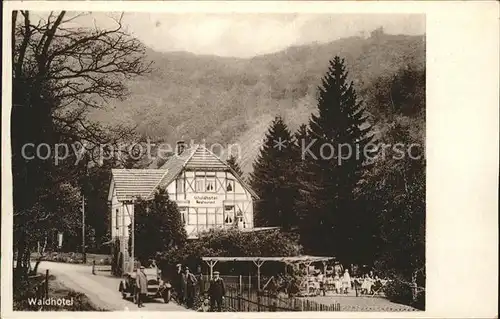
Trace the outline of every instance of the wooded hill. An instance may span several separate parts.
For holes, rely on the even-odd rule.
[[[125,101],[114,102],[112,110],[94,112],[93,117],[99,121],[112,124],[125,123],[136,126],[138,133],[155,141],[162,141],[172,145],[179,139],[201,141],[220,144],[239,143],[243,152],[240,164],[245,173],[250,172],[261,141],[274,116],[281,115],[291,129],[295,130],[309,119],[311,112],[315,112],[317,88],[328,66],[328,60],[337,54],[345,59],[349,74],[354,82],[359,96],[364,101],[376,128],[383,130],[385,119],[384,113],[395,114],[396,110],[385,109],[390,104],[390,87],[396,74],[410,68],[421,75],[425,75],[425,36],[390,35],[376,29],[369,38],[350,37],[323,44],[314,44],[291,47],[276,53],[258,56],[249,59],[199,55],[183,52],[162,53],[147,49],[146,59],[153,62],[151,73],[131,80],[128,84],[131,93]],[[423,116],[414,116],[422,111],[420,106],[412,106],[417,108],[417,112],[406,112],[417,131],[423,128]],[[426,78],[421,76],[419,85],[424,88]]]

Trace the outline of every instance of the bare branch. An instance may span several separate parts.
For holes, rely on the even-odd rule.
[[[50,29],[45,33],[46,35],[46,39],[42,50],[40,54],[40,63],[44,64],[42,68],[49,67],[45,65],[47,52],[48,52],[49,45],[50,46],[54,36],[66,12],[67,11],[61,11],[56,20]],[[46,25],[50,25],[49,23]]]
[[[12,28],[11,32],[12,50],[12,58],[14,58],[15,52],[16,43],[15,34],[17,19],[17,15],[18,11],[16,10],[15,9],[12,13]]]
[[[24,20],[24,35],[20,49],[19,48],[18,58],[16,62],[15,74],[16,78],[22,77],[21,76],[23,63],[26,52],[27,47],[30,40],[31,34],[29,15],[29,11],[21,11],[22,16],[23,14]]]

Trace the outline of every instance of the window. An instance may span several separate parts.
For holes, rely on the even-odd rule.
[[[184,180],[179,178],[179,179],[176,180],[176,192],[179,193],[183,193],[185,192],[184,187]]]
[[[213,179],[207,179],[206,182],[206,191],[209,192],[215,192],[215,180]]]
[[[118,226],[118,209],[117,207],[115,214],[115,227],[116,229],[120,228]]]
[[[115,218],[116,229],[118,230],[120,225],[119,210],[120,209],[116,209],[116,213]]]
[[[186,223],[186,215],[187,211],[186,207],[181,207],[180,206],[179,211],[181,215],[181,219],[184,226]]]
[[[203,192],[205,191],[204,186],[204,180],[202,179],[198,179],[196,180],[196,184],[195,189],[196,187],[196,192]]]
[[[200,225],[206,225],[207,223],[207,209],[205,208],[198,208],[198,219],[197,224]]]
[[[227,192],[234,192],[234,180],[227,180],[227,184],[226,189]]]
[[[224,216],[222,210],[220,210],[216,212],[215,217],[215,224],[220,226],[224,225]]]
[[[207,208],[207,225],[210,226],[215,226],[216,224],[216,209],[214,208]]]
[[[191,225],[196,225],[197,223],[197,213],[195,209],[194,208],[190,208],[188,212],[188,224]]]
[[[224,223],[227,224],[233,224],[234,220],[234,206],[232,205],[228,205],[226,206],[225,207],[225,216]]]

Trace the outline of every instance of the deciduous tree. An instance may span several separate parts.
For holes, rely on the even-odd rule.
[[[135,255],[139,261],[144,262],[150,259],[155,258],[157,253],[173,249],[180,249],[185,243],[187,239],[187,234],[178,209],[177,204],[169,199],[168,194],[165,190],[159,190],[152,200],[146,201],[142,200],[135,205],[134,212],[135,240]],[[128,228],[130,233],[129,240],[132,238],[131,227]]]
[[[109,29],[72,27],[71,23],[82,15],[78,14],[69,15],[64,11],[57,13],[51,12],[42,17],[33,15],[28,11],[14,11],[12,15],[12,82],[13,86],[11,124],[14,219],[14,243],[17,253],[17,269],[22,273],[24,269],[21,256],[28,254],[34,243],[28,238],[41,229],[36,226],[43,220],[58,220],[65,212],[54,210],[57,201],[65,200],[54,196],[63,183],[75,184],[78,179],[87,170],[88,162],[84,158],[99,163],[101,156],[108,156],[111,148],[117,150],[119,142],[132,136],[134,130],[125,126],[106,127],[91,120],[88,115],[92,108],[106,108],[112,100],[126,97],[126,79],[148,72],[149,65],[144,62],[144,45],[124,31],[120,18],[114,18],[115,26]],[[106,143],[106,149],[101,148]]]

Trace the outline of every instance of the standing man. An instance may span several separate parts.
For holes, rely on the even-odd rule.
[[[179,299],[180,303],[186,303],[187,299],[187,281],[186,266],[185,266],[181,268],[180,277],[180,292]]]
[[[143,302],[144,298],[147,293],[147,278],[145,273],[144,272],[144,266],[140,266],[140,268],[138,272],[137,270],[136,277],[137,297],[138,308],[144,307]]]
[[[196,277],[198,284],[197,283],[196,295],[202,295],[205,293],[205,289],[203,280],[203,276],[201,268],[201,266],[198,266],[197,268],[197,272]]]
[[[188,267],[187,266],[185,271],[186,285],[186,291],[185,295],[186,301],[186,305],[188,308],[192,308],[194,304],[195,296],[195,291],[197,283],[197,280],[194,274],[190,273],[190,271]]]
[[[222,301],[224,300],[225,290],[225,286],[223,281],[221,277],[219,277],[220,272],[216,271],[214,273],[213,271],[214,278],[211,280],[209,290],[209,294],[212,311],[216,309],[217,313],[222,311]]]

